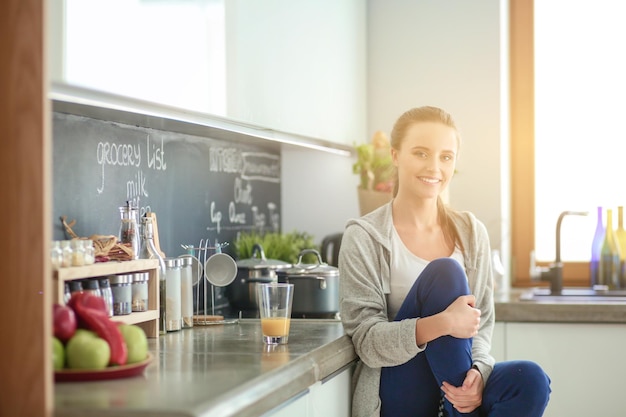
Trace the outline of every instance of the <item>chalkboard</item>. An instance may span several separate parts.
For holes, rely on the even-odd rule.
[[[83,238],[95,234],[117,236],[120,222],[119,208],[128,200],[140,208],[140,214],[150,211],[156,213],[161,248],[169,258],[186,252],[180,245],[198,245],[201,239],[211,242],[232,242],[240,231],[280,231],[280,151],[242,142],[224,140],[109,121],[53,111],[53,238],[59,240],[67,238],[60,217],[65,215],[68,221],[75,220],[74,232]],[[223,250],[233,255],[232,244]]]

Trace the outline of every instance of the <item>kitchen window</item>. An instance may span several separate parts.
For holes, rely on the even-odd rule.
[[[54,0],[51,4],[51,46],[55,53],[50,56],[53,81],[215,115],[226,116],[226,38],[224,0],[201,0],[186,2],[175,0]]]
[[[561,258],[564,263],[564,285],[589,285],[589,263],[591,242],[597,221],[596,207],[614,208],[614,227],[617,221],[617,206],[626,205],[624,129],[621,125],[623,109],[621,98],[626,95],[626,67],[619,52],[623,47],[626,31],[622,24],[626,10],[620,3],[611,0],[585,1],[554,0],[547,2],[519,0],[510,2],[511,123],[513,267],[514,286],[537,285],[529,278],[530,252],[535,249],[538,264],[547,265],[555,259],[556,223],[560,212],[567,210],[588,211],[588,216],[566,216],[561,225]]]

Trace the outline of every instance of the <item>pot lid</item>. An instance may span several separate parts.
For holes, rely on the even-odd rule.
[[[257,243],[253,245],[251,258],[243,259],[237,261],[238,268],[247,269],[269,269],[278,270],[288,268],[293,265],[281,260],[271,259],[266,259],[264,251],[261,245]]]
[[[279,271],[280,275],[299,276],[322,276],[327,277],[334,276],[338,276],[339,272],[338,268],[327,264],[321,261],[321,256],[317,250],[313,249],[305,249],[300,252],[297,264],[294,265],[290,268]],[[316,254],[318,262],[314,264],[306,264],[302,263],[302,257],[307,254]]]

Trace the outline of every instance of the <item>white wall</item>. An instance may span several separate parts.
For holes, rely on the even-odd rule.
[[[493,247],[502,249],[504,264],[508,265],[509,231],[509,199],[507,111],[506,67],[506,23],[502,17],[506,12],[506,0],[483,0],[477,3],[458,0],[435,2],[404,0],[368,0],[367,47],[367,126],[362,141],[367,141],[375,130],[383,130],[389,133],[396,118],[408,108],[429,104],[443,107],[453,115],[464,138],[458,166],[458,173],[450,187],[450,203],[454,208],[473,211],[487,226]],[[283,157],[283,195],[283,229],[289,230],[296,225],[320,237],[345,223],[346,218],[358,215],[355,178],[351,173],[351,161],[337,160],[335,156],[305,152],[284,152]],[[325,196],[332,196],[333,201],[321,203]]]
[[[390,132],[394,122],[401,113],[414,106],[433,105],[446,109],[454,117],[463,137],[457,174],[450,186],[450,203],[454,208],[473,211],[487,226],[493,246],[499,247],[502,220],[501,209],[501,135],[500,4],[500,0],[483,0],[479,2],[469,2],[462,0],[448,0],[443,2],[400,0],[391,2],[383,0],[368,0],[368,131],[383,130]]]
[[[226,8],[227,80],[227,116],[285,132],[296,133],[350,145],[364,136],[366,100],[365,93],[366,3],[361,0],[229,0],[224,3]]]
[[[269,47],[273,57],[284,62],[284,73],[255,75],[270,78],[269,84],[285,86],[293,82],[291,71],[297,71],[299,88],[307,89],[306,103],[301,99],[306,96],[288,88],[281,91],[282,96],[267,102],[274,103],[274,112],[258,107],[264,96],[257,91],[252,96],[258,99],[256,109],[244,90],[240,96],[229,94],[229,100],[248,100],[245,104],[240,101],[229,102],[229,111],[232,115],[238,106],[241,118],[250,119],[251,114],[243,114],[249,110],[267,126],[309,135],[350,145],[369,139],[366,129],[366,39],[366,3],[361,0],[323,1],[298,0],[294,2],[263,2],[257,15],[262,15],[269,25],[275,20],[267,10],[268,5],[274,7],[275,14],[286,13],[286,3],[292,3],[288,10],[290,16],[288,22],[280,22],[281,28],[291,27],[292,42],[299,47],[292,52],[275,55],[277,46]],[[357,192],[358,177],[352,174],[352,158],[314,150],[285,147],[282,153],[282,228],[286,233],[296,230],[309,232],[319,243],[326,235],[343,231],[348,218],[358,216]],[[307,60],[300,56],[302,52],[321,57],[312,66],[306,67]],[[238,52],[239,59],[251,59]],[[309,40],[297,43],[299,36]],[[291,119],[285,120],[283,116],[293,114]],[[312,29],[309,22],[317,22]],[[284,46],[284,39],[277,43]],[[234,85],[230,91],[238,91]],[[246,44],[245,39],[238,44]],[[238,77],[246,75],[239,72]],[[243,68],[239,63],[236,68]]]
[[[290,232],[296,230],[306,231],[314,236],[316,241],[321,242],[324,236],[343,231],[347,220],[351,217],[357,217],[359,213],[357,198],[358,177],[351,174],[352,159],[347,157],[334,155],[319,151],[291,149],[282,152],[282,192],[281,199],[283,214],[282,228],[284,232]]]

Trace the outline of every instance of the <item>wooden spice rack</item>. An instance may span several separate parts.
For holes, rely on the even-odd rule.
[[[159,333],[159,262],[155,259],[139,259],[141,260],[123,261],[115,261],[96,263],[91,265],[60,268],[54,271],[53,276],[55,282],[54,289],[54,301],[60,304],[64,304],[64,286],[65,282],[79,279],[140,272],[149,272],[148,291],[148,309],[143,312],[133,312],[128,315],[111,316],[111,320],[122,322],[128,324],[136,324],[144,329],[147,336],[153,338],[158,337]]]

